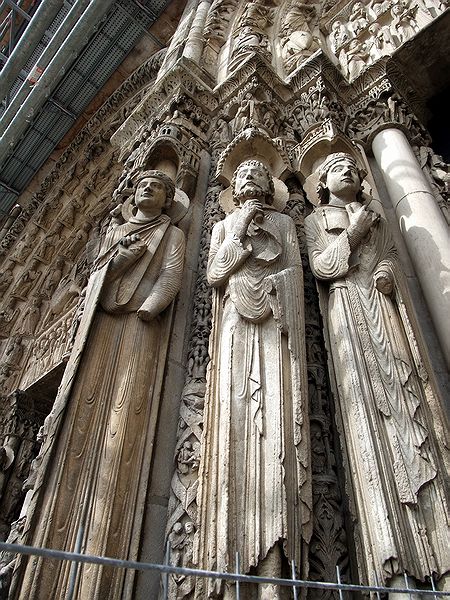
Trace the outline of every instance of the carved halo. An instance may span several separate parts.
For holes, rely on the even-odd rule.
[[[217,177],[220,182],[229,185],[220,195],[219,200],[221,206],[227,214],[232,212],[236,207],[233,201],[233,196],[230,184],[235,170],[245,161],[251,159],[258,160],[266,165],[273,177],[275,189],[273,207],[281,212],[286,205],[289,195],[287,187],[279,177],[285,177],[291,170],[290,160],[282,147],[281,147],[264,132],[256,128],[247,128],[234,139],[221,154],[217,168]]]

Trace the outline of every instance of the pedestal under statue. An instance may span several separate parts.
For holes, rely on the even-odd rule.
[[[234,572],[236,556],[239,552],[241,572],[280,576],[287,559],[293,559],[304,574],[311,528],[311,499],[310,454],[304,337],[302,267],[294,223],[289,216],[281,214],[273,207],[274,185],[269,171],[260,161],[248,160],[238,167],[232,181],[235,210],[213,228],[207,274],[209,283],[214,289],[213,323],[209,349],[211,360],[208,373],[200,479],[197,557],[198,568]],[[196,589],[196,598],[234,598],[234,587],[218,582],[199,582]],[[262,585],[256,597],[250,589],[245,598],[281,598],[281,590]]]

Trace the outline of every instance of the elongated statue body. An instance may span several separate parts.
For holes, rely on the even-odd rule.
[[[171,317],[169,306],[180,288],[184,256],[184,235],[162,211],[170,206],[174,193],[174,185],[165,174],[158,171],[147,171],[137,176],[134,203],[137,212],[124,223],[111,230],[102,241],[87,290],[85,308],[71,357],[50,420],[50,444],[44,447],[45,474],[35,485],[34,509],[27,523],[28,535],[25,540],[33,545],[74,551],[78,539],[82,553],[121,558],[137,559],[143,506],[166,357]],[[46,599],[66,597],[70,579],[70,564],[58,561],[30,561],[20,581],[18,597]],[[81,600],[126,597],[132,588],[125,570],[85,565],[79,569],[73,598]]]
[[[338,394],[338,406],[356,507],[357,522],[361,537],[361,552],[367,576],[371,581],[375,571],[380,581],[395,583],[395,577],[405,572],[419,580],[433,574],[440,577],[450,566],[446,501],[438,448],[430,425],[429,405],[436,406],[435,393],[428,378],[425,361],[408,301],[408,293],[391,235],[384,218],[367,207],[361,195],[363,174],[350,154],[337,153],[329,156],[319,170],[319,205],[305,222],[311,269],[318,280]]]
[[[309,439],[304,337],[302,268],[294,224],[291,218],[276,211],[272,206],[274,191],[271,175],[261,162],[249,160],[239,166],[233,178],[234,200],[238,208],[213,228],[207,275],[209,283],[214,287],[213,330],[210,340],[210,361],[205,408],[205,425],[200,472],[198,564],[200,568],[233,571],[237,552],[241,562],[241,572],[249,572],[253,568],[260,574],[281,576],[282,560],[294,559],[300,570],[306,562],[306,548],[310,537],[311,519]],[[197,586],[196,598],[234,598],[234,589],[212,582]],[[282,598],[281,591],[261,586],[258,598]]]

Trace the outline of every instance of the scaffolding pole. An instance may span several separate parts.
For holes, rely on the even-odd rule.
[[[19,40],[0,73],[0,102],[6,97],[11,87],[25,65],[32,55],[36,47],[62,7],[64,0],[44,0],[40,5],[31,19],[24,33]]]
[[[75,13],[79,13],[80,5],[86,6],[86,0],[78,0],[63,23],[64,27],[65,39],[49,62],[37,82],[29,92],[25,91],[25,100],[22,93],[23,85],[20,91],[14,98],[2,118],[2,122],[9,122],[0,140],[0,164],[1,166],[27,128],[30,120],[36,115],[60,80],[61,76],[85,46],[87,42],[113,4],[115,0],[92,0],[79,18],[75,18]],[[60,36],[55,35],[51,44],[53,53],[59,40],[61,44]],[[44,53],[38,62],[40,66],[45,63]],[[19,109],[16,105],[23,101]],[[59,27],[58,34],[63,27]],[[66,35],[69,27],[70,33]]]

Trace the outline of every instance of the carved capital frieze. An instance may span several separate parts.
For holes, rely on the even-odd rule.
[[[390,90],[382,92],[376,97],[367,97],[364,103],[360,103],[358,109],[353,108],[352,113],[348,120],[346,131],[350,138],[363,144],[364,147],[369,148],[372,141],[376,134],[381,130],[394,127],[401,129],[413,144],[420,140],[428,139],[428,134],[423,126],[402,97]]]
[[[176,65],[156,82],[148,91],[139,104],[112,137],[111,141],[115,146],[120,148],[122,157],[140,140],[151,122],[162,123],[167,120],[178,119],[184,119],[184,125],[200,137],[204,137],[209,126],[210,116],[215,109],[217,104],[208,82],[205,81],[206,73],[189,61],[180,59]]]

